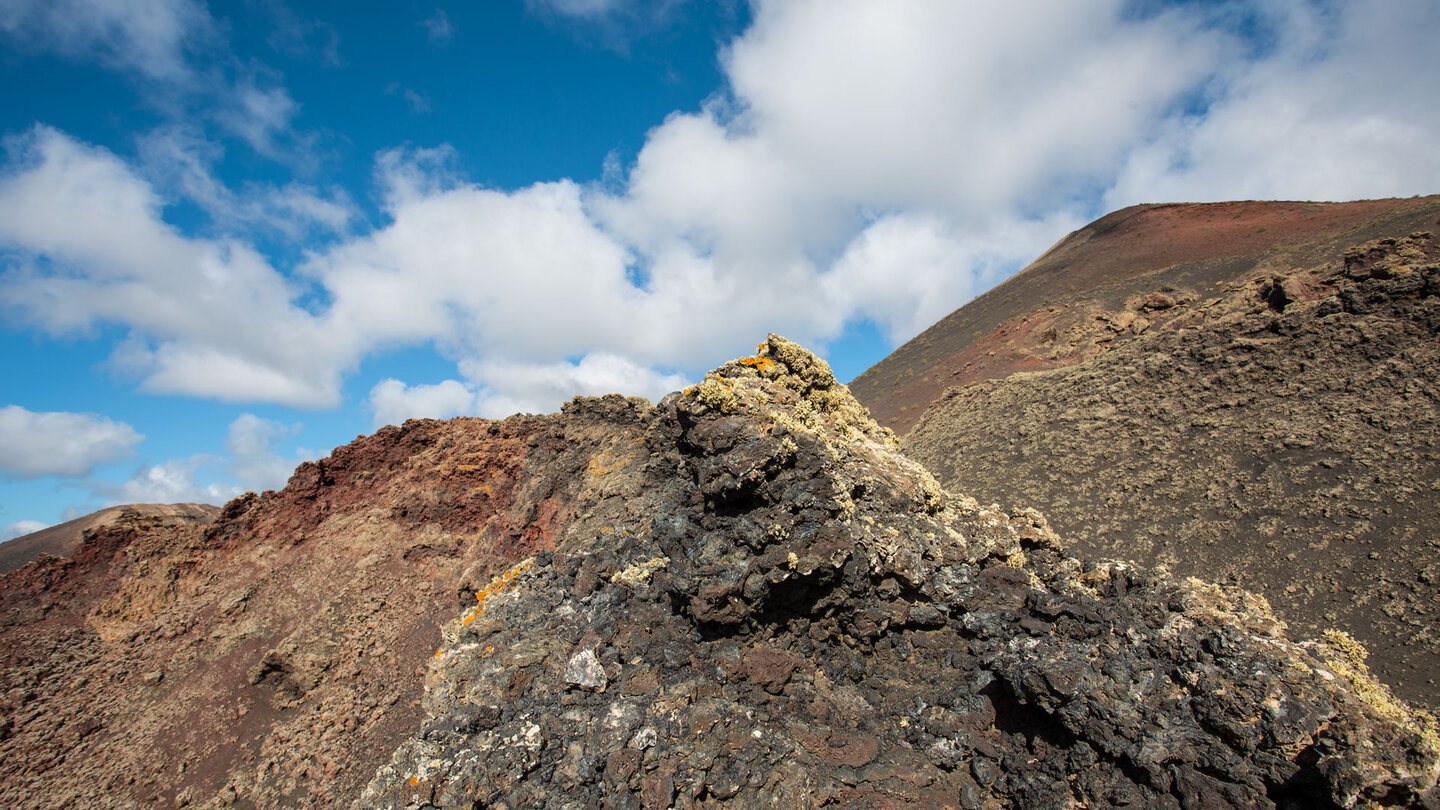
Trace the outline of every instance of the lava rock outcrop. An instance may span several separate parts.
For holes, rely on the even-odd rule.
[[[465,591],[426,675],[426,723],[364,790],[361,808],[738,807],[1342,807],[1434,803],[1438,754],[1434,720],[1393,700],[1364,670],[1363,651],[1341,634],[1305,645],[1287,640],[1264,601],[1245,592],[1072,557],[1035,511],[1006,513],[942,491],[927,472],[897,453],[892,433],[875,425],[820,360],[773,335],[755,357],[733,362],[653,407],[578,399],[566,413],[611,412],[615,449],[596,455],[553,547]]]
[[[1435,806],[1440,754],[1434,719],[1397,701],[1365,671],[1364,650],[1341,633],[1308,643],[1289,640],[1263,600],[1241,591],[1073,557],[1036,511],[1002,511],[944,491],[879,428],[815,356],[774,335],[751,357],[733,362],[657,404],[615,396],[575,400],[556,416],[414,422],[381,431],[300,468],[284,491],[235,500],[209,528],[131,524],[92,534],[70,560],[45,559],[0,579],[0,656],[6,688],[0,739],[0,801],[12,807],[127,806],[439,808],[602,807],[1288,807]]]

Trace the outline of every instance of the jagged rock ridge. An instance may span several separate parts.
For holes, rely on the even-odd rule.
[[[993,806],[1303,807],[1434,804],[1439,753],[1433,719],[1394,700],[1364,672],[1363,651],[1342,635],[1304,644],[1288,640],[1262,600],[1241,591],[1073,558],[1036,512],[1004,512],[943,491],[805,350],[772,336],[758,352],[655,404],[616,396],[577,400],[553,417],[406,423],[303,466],[284,491],[235,501],[208,530],[132,525],[93,535],[71,561],[46,560],[4,578],[1,636],[9,719],[0,738],[0,799],[10,806],[305,806],[418,807]]]

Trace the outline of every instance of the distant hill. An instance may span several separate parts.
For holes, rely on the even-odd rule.
[[[36,559],[42,554],[69,557],[79,545],[85,532],[102,527],[114,525],[123,513],[133,513],[140,516],[160,518],[163,525],[171,526],[192,523],[210,523],[219,512],[219,507],[206,504],[185,503],[172,505],[152,504],[134,504],[109,507],[87,515],[0,543],[0,574],[14,570]]]
[[[1316,205],[1252,203],[1140,207],[1111,214],[1066,239],[1019,276],[928,330],[934,347],[950,339],[951,355],[927,354],[913,342],[865,375],[873,382],[922,360],[962,384],[944,391],[903,438],[904,451],[933,471],[947,488],[1004,505],[1023,504],[1040,508],[1077,554],[1087,558],[1116,558],[1256,590],[1302,635],[1343,628],[1367,644],[1376,672],[1410,700],[1440,706],[1440,636],[1435,632],[1440,611],[1440,290],[1440,196],[1415,199]],[[905,424],[915,420],[902,402],[922,402],[937,372],[916,372],[864,404]],[[1299,241],[1248,254],[1261,227]],[[1210,258],[1200,235],[1218,227]],[[1181,255],[1188,260],[1146,271]]]
[[[950,314],[850,382],[850,388],[878,422],[903,434],[948,387],[1007,376],[1013,372],[1056,368],[1085,361],[1136,334],[1169,321],[1164,296],[1214,297],[1222,286],[1244,277],[1281,254],[1293,264],[1308,266],[1337,259],[1346,248],[1377,237],[1434,228],[1440,215],[1440,195],[1426,197],[1335,203],[1295,202],[1242,202],[1142,205],[1116,211],[1070,234],[1017,275]],[[1161,295],[1147,302],[1138,299],[1154,292]]]

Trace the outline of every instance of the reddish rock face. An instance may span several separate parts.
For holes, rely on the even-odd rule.
[[[71,560],[46,559],[0,579],[0,658],[6,686],[0,733],[0,805],[18,807],[653,807],[1172,806],[1197,795],[1205,807],[1415,805],[1434,800],[1440,750],[1432,719],[1394,700],[1365,673],[1362,651],[1343,637],[1305,645],[1288,640],[1264,603],[1246,593],[1069,556],[1038,512],[1005,512],[941,490],[809,352],[773,335],[755,357],[731,363],[657,405],[617,396],[576,400],[553,416],[411,422],[361,439],[298,471],[285,490],[235,500],[210,527],[162,527],[138,518],[90,536]]]
[[[301,465],[284,491],[245,496],[228,504],[212,526],[165,527],[159,519],[134,515],[92,534],[71,559],[47,558],[0,580],[0,662],[5,680],[1,804],[12,807],[94,803],[105,806],[164,806],[203,802],[232,793],[267,806],[333,806],[346,803],[419,721],[423,680],[417,673],[439,642],[438,625],[456,613],[460,593],[524,556],[549,548],[567,508],[571,475],[588,463],[607,430],[601,422],[535,416],[494,423],[486,420],[414,421],[356,440],[322,461]]]

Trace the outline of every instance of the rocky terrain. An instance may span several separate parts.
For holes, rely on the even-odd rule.
[[[211,527],[162,527],[138,518],[92,534],[70,560],[47,558],[0,579],[5,716],[0,732],[0,803],[10,807],[131,806],[439,808],[600,807],[1439,807],[1440,744],[1434,718],[1400,703],[1367,673],[1364,649],[1342,632],[1304,642],[1288,637],[1263,600],[1241,590],[1073,556],[1036,511],[995,509],[942,489],[808,352],[773,335],[758,351],[655,405],[617,396],[576,400],[557,416],[415,422],[381,431],[300,468],[284,491],[232,501]]]
[[[849,387],[880,423],[904,434],[948,388],[1018,373],[1079,364],[1150,330],[1165,329],[1177,314],[1167,303],[1178,293],[1205,301],[1222,294],[1224,289],[1278,260],[1299,268],[1340,260],[1346,249],[1369,240],[1435,229],[1440,218],[1440,195],[1427,197],[1331,203],[1254,201],[1133,206],[1110,214],[1067,236],[1024,270],[936,323],[854,380]]]
[[[134,504],[109,507],[87,515],[0,543],[0,574],[16,569],[46,554],[59,557],[69,557],[80,544],[86,532],[113,525],[130,516],[154,516],[164,525],[181,525],[191,523],[208,523],[220,512],[219,508],[208,504],[183,503],[179,504]]]
[[[1320,262],[1282,250],[1259,262],[1250,274],[1205,292],[1177,287],[1133,297],[1117,312],[1103,314],[1096,323],[1129,336],[1078,365],[952,387],[904,438],[905,452],[930,467],[946,485],[987,502],[1039,505],[1078,554],[1167,566],[1174,574],[1237,584],[1264,594],[1296,632],[1309,636],[1330,628],[1344,628],[1370,648],[1376,673],[1409,700],[1433,707],[1440,705],[1440,534],[1440,243],[1426,230],[1353,244]],[[1136,328],[1159,311],[1165,326]]]

